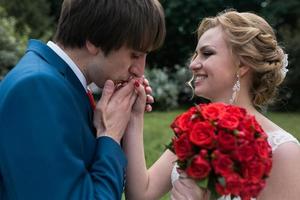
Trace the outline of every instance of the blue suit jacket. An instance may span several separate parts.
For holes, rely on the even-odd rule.
[[[69,199],[73,200],[108,199],[116,200],[122,197],[124,174],[127,161],[121,148],[115,141],[108,137],[95,138],[93,132],[93,126],[92,122],[93,112],[84,88],[68,65],[47,46],[37,40],[31,40],[25,55],[11,72],[5,78],[0,84],[0,200],[64,200]]]

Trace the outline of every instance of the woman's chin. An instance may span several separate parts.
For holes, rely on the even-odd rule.
[[[195,91],[195,95],[199,97],[203,97],[206,98],[206,96],[207,96],[205,91],[201,88],[195,88],[194,93]]]

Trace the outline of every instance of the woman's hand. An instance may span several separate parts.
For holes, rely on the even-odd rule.
[[[208,190],[200,188],[193,179],[187,177],[185,174],[181,173],[179,179],[175,181],[171,193],[171,200],[209,200],[209,194]]]
[[[152,111],[152,107],[151,105],[154,101],[154,99],[152,95],[152,89],[149,84],[149,82],[145,77],[139,79],[135,79],[135,89],[137,94],[137,98],[133,106],[132,113],[132,114],[137,116],[142,114],[145,112],[143,111],[150,112]]]

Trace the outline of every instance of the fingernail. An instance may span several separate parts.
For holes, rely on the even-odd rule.
[[[141,84],[137,81],[135,81],[134,84],[134,86],[138,88],[140,85]]]

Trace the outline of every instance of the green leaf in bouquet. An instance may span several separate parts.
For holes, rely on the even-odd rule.
[[[221,196],[215,191],[217,190],[214,189],[210,190],[210,200],[215,200],[219,198]]]
[[[212,175],[211,175],[209,180],[208,187],[208,188],[210,192],[210,200],[214,200],[218,199],[221,195],[217,193],[215,186],[217,179],[217,178],[215,174],[214,174]],[[225,183],[225,180],[224,181]]]
[[[235,129],[234,131],[233,129],[233,133],[235,136],[239,135],[239,130]]]
[[[209,177],[206,177],[206,178],[199,180],[197,180],[197,184],[199,187],[207,189],[208,187]]]
[[[211,200],[215,200],[219,198],[221,196],[216,192],[212,179],[214,178],[210,179],[210,177],[206,177],[205,179],[199,180],[197,181],[197,185],[201,188],[208,189],[210,193],[209,199]]]
[[[165,145],[165,148],[168,149],[175,154],[175,151],[173,147],[173,142],[172,140],[169,144]]]
[[[186,161],[183,161],[177,160],[177,163],[179,167],[179,169],[185,170],[186,169],[188,165]]]
[[[225,179],[223,177],[220,177],[219,176],[218,181],[221,185],[221,186],[225,187],[226,185]]]

